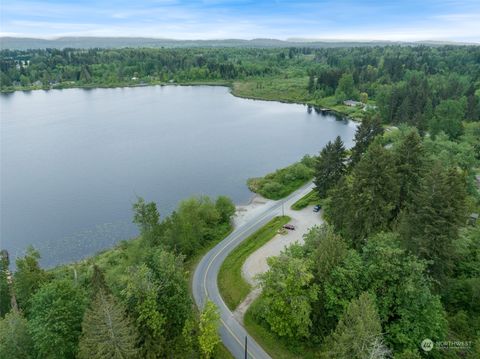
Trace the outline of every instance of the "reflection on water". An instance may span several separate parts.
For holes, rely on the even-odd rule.
[[[41,251],[43,265],[51,265],[82,258],[137,234],[131,220],[131,205],[138,195],[157,202],[162,217],[170,213],[181,199],[194,195],[228,195],[237,203],[247,202],[251,195],[245,184],[247,178],[261,175],[297,161],[305,154],[316,154],[326,142],[339,135],[351,146],[356,124],[319,110],[300,105],[235,98],[225,87],[195,87],[149,87],[83,90],[79,89],[21,92],[0,96],[1,245],[12,253],[12,258],[23,252],[27,245],[32,244]]]

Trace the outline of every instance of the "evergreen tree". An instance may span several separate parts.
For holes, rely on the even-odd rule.
[[[371,144],[377,135],[382,135],[384,131],[381,122],[380,118],[377,116],[365,118],[362,122],[357,128],[354,138],[355,145],[352,149],[352,152],[350,160],[350,166],[352,167],[358,163],[363,155]]]
[[[365,155],[357,165],[352,174],[352,185],[350,193],[350,198],[346,198],[349,204],[342,204],[349,209],[348,212],[343,214],[343,216],[349,216],[345,219],[346,227],[344,230],[348,239],[352,240],[356,248],[360,247],[362,242],[370,235],[388,229],[395,215],[394,211],[397,205],[399,196],[399,188],[394,159],[391,151],[384,148],[380,143],[376,142],[371,145]]]
[[[220,337],[218,333],[219,324],[220,316],[217,308],[213,302],[207,301],[203,310],[200,316],[199,329],[199,338],[198,336],[199,345],[203,358],[207,359],[211,358],[214,353],[217,346],[220,342]]]
[[[124,307],[116,301],[114,297],[106,292],[105,289],[99,289],[90,307],[85,313],[82,325],[82,333],[79,345],[79,353],[78,357],[86,359],[93,358],[125,359],[138,357],[138,353],[135,347],[137,342],[137,334],[135,328],[126,316]]]
[[[27,247],[26,255],[22,258],[16,258],[16,265],[17,269],[14,275],[14,290],[17,302],[19,307],[29,319],[30,313],[30,299],[35,293],[48,279],[48,275],[39,265],[40,254],[31,246]]]
[[[356,359],[387,358],[390,351],[383,346],[383,350],[379,350],[378,344],[381,339],[381,324],[375,303],[374,296],[364,291],[358,298],[351,301],[331,336],[326,341],[322,357],[326,358],[347,359]]]
[[[328,199],[323,203],[324,217],[327,222],[333,226],[334,230],[344,238],[349,238],[349,233],[348,229],[350,224],[352,209],[350,203],[352,196],[352,176],[348,175],[341,178],[339,182],[330,190]]]
[[[346,172],[346,167],[345,163],[346,157],[346,151],[343,142],[338,135],[334,142],[329,141],[325,147],[321,151],[315,165],[315,177],[314,182],[318,191],[320,198],[326,198],[328,190],[334,186]]]
[[[0,320],[0,358],[5,359],[31,359],[35,358],[35,354],[32,340],[28,331],[28,322],[18,310],[12,310],[4,316],[6,317]]]
[[[411,130],[401,141],[395,151],[395,158],[396,170],[398,175],[399,189],[399,199],[397,207],[397,213],[405,207],[405,205],[412,201],[413,194],[420,184],[420,180],[425,166],[425,155],[421,139],[416,130]]]
[[[452,265],[452,243],[458,236],[459,227],[465,222],[465,201],[466,195],[465,182],[461,174],[455,169],[444,169],[439,163],[435,163],[423,179],[419,188],[415,191],[411,205],[407,208],[407,212],[403,217],[400,229],[405,246],[421,258],[431,261],[429,267],[434,278],[441,280],[449,273]]]
[[[11,307],[11,295],[10,286],[8,281],[9,265],[9,260],[8,253],[5,249],[0,252],[0,318],[4,318],[5,314],[9,312]]]
[[[126,315],[126,310],[121,303],[118,303],[111,293],[105,281],[103,272],[94,264],[92,279],[92,300],[89,307],[86,311],[83,319],[82,328],[82,334],[80,338],[79,349],[79,358],[116,358],[125,359],[138,357],[138,351],[135,347],[138,339],[138,335],[135,328]]]

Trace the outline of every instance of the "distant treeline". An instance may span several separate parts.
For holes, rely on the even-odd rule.
[[[167,48],[84,49],[0,50],[0,91],[77,87],[109,87],[131,85],[174,83],[231,83],[246,84],[241,95],[262,98],[288,100],[332,107],[342,105],[346,113],[356,111],[354,116],[363,117],[366,111],[354,110],[343,105],[343,100],[352,99],[368,105],[364,110],[378,112],[385,123],[406,123],[417,126],[420,131],[426,130],[435,117],[441,114],[450,117],[474,120],[480,116],[480,46],[442,46],[438,47],[420,46],[377,46],[372,47],[319,48],[303,47],[277,48],[187,48],[179,49]]]

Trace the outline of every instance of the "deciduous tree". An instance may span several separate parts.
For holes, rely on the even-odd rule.
[[[14,274],[14,289],[17,302],[20,308],[29,319],[30,313],[30,299],[35,293],[48,279],[48,275],[40,266],[38,262],[40,258],[40,253],[31,246],[29,246],[24,257],[18,258],[16,260],[16,265],[17,269]]]
[[[86,296],[84,291],[67,280],[56,280],[42,286],[34,295],[31,300],[31,313],[29,323],[30,332],[35,345],[35,348],[38,353],[39,357],[58,359],[71,358],[75,358],[78,350],[78,341],[81,331],[81,325],[86,303]]]
[[[262,316],[269,325],[272,331],[280,336],[298,340],[309,336],[312,323],[310,317],[312,309],[312,302],[317,299],[318,289],[317,284],[313,284],[313,275],[311,272],[311,264],[307,261],[297,258],[292,258],[284,254],[277,257],[271,257],[267,259],[270,269],[260,276],[262,288]]]
[[[199,327],[199,335],[198,339],[200,348],[202,355],[205,359],[211,358],[214,353],[217,346],[220,342],[220,337],[218,333],[219,324],[220,320],[220,316],[217,308],[213,302],[207,301],[203,310],[200,316]]]

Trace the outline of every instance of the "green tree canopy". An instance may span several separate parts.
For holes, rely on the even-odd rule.
[[[315,165],[315,174],[314,183],[321,199],[322,198],[326,197],[328,190],[338,183],[340,179],[346,172],[346,167],[345,163],[346,159],[346,151],[343,142],[339,136],[337,136],[334,142],[329,141],[325,147],[321,151]]]
[[[351,181],[340,182],[339,186],[332,193],[330,205],[325,208],[326,216],[338,231],[346,238],[352,241],[356,248],[360,248],[366,238],[375,233],[389,229],[391,223],[395,216],[395,211],[399,198],[399,187],[394,157],[391,151],[383,147],[379,142],[375,142],[369,148],[365,155],[353,170]]]
[[[125,313],[125,309],[112,295],[107,293],[102,287],[98,291],[93,301],[85,313],[82,324],[82,332],[79,344],[79,352],[78,357],[82,359],[98,358],[121,359],[138,358],[138,352],[136,348],[138,334],[135,328]]]
[[[465,117],[466,103],[466,99],[463,98],[459,100],[450,99],[442,101],[435,109],[435,114],[430,124],[430,128],[432,136],[435,136],[442,131],[448,135],[450,139],[458,139],[463,133],[463,128],[462,121]]]
[[[133,219],[133,223],[137,224],[142,234],[147,233],[153,229],[158,225],[160,217],[155,203],[153,202],[146,203],[142,197],[138,197],[136,202],[133,205],[134,216]]]
[[[20,257],[16,259],[16,265],[17,269],[14,274],[14,289],[17,302],[19,307],[26,315],[28,318],[30,315],[30,299],[35,293],[48,279],[48,275],[40,266],[38,262],[40,258],[40,253],[31,246],[29,246],[24,257]]]
[[[431,261],[429,266],[431,274],[437,279],[442,280],[451,270],[452,264],[452,243],[458,236],[459,227],[466,221],[465,210],[465,181],[461,174],[455,169],[445,169],[439,163],[435,163],[423,178],[421,184],[414,193],[413,200],[403,217],[400,227],[403,241],[406,247],[421,258]]]
[[[381,344],[382,338],[382,329],[380,319],[377,310],[374,296],[364,291],[358,298],[351,301],[345,311],[332,334],[325,342],[322,357],[326,358],[347,359],[356,359],[387,358],[390,353],[388,349]]]
[[[358,126],[355,134],[354,139],[355,144],[351,151],[352,153],[350,159],[350,167],[352,167],[358,163],[370,145],[378,135],[382,135],[384,132],[381,122],[380,118],[376,116],[369,116],[362,120],[361,124]]]
[[[55,280],[42,286],[34,295],[31,300],[31,313],[29,323],[29,330],[34,341],[36,350],[40,357],[61,359],[66,358],[75,358],[78,351],[78,341],[81,331],[81,325],[86,303],[86,295],[84,291],[67,280]]]
[[[199,328],[199,335],[198,337],[199,345],[203,358],[207,359],[211,358],[214,353],[217,346],[221,342],[218,332],[220,321],[220,316],[217,308],[212,301],[208,300],[205,305],[204,309],[200,315]]]
[[[27,321],[20,312],[16,310],[12,310],[11,312],[7,313],[3,319],[0,319],[0,358],[5,359],[31,359],[35,358],[35,354],[33,342],[28,331],[28,325]]]
[[[318,287],[312,283],[313,279],[313,275],[311,272],[311,264],[307,261],[297,258],[293,258],[285,254],[275,257],[271,257],[267,260],[270,270],[260,276],[262,289],[262,309],[259,313],[269,325],[272,331],[280,336],[298,340],[309,336],[312,323],[310,317],[312,309],[312,303],[317,297]]]

